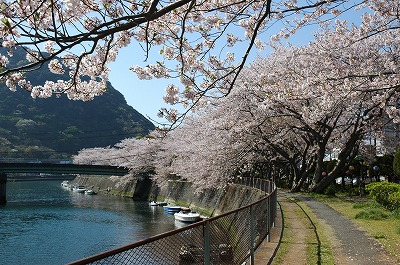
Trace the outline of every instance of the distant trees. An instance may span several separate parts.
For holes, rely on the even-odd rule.
[[[68,157],[83,148],[112,145],[127,137],[132,137],[148,134],[155,126],[143,116],[127,104],[122,94],[110,86],[105,95],[89,102],[70,101],[64,95],[60,98],[38,99],[32,99],[26,91],[11,93],[0,83],[0,129],[1,155],[4,159],[15,158],[31,157],[33,153],[29,151],[28,147],[38,147],[42,149],[34,152],[37,159],[52,159],[56,156],[64,156]],[[44,81],[38,78],[31,81]]]

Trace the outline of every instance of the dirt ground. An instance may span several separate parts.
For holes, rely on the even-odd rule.
[[[307,245],[306,242],[306,238],[310,232],[308,227],[307,227],[305,218],[303,214],[299,211],[299,207],[291,201],[286,198],[282,198],[280,201],[282,209],[285,214],[284,216],[286,232],[285,232],[281,242],[288,245],[287,250],[283,257],[281,264],[294,265],[303,264],[307,263],[306,249]]]

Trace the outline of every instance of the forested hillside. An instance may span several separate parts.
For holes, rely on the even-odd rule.
[[[125,138],[143,136],[155,127],[147,118],[128,105],[123,95],[109,84],[107,92],[91,101],[86,102],[69,100],[65,95],[43,99],[39,98],[33,99],[29,92],[20,90],[13,92],[6,88],[4,84],[0,84],[0,153],[3,158],[17,157],[40,158],[61,158],[61,154],[65,158],[83,148],[110,146]],[[44,65],[42,71],[35,71],[34,75],[28,74],[31,84],[42,83],[47,80],[57,80]],[[24,55],[16,53],[13,57],[16,63],[24,59]]]

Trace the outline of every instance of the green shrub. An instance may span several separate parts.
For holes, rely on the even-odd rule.
[[[395,183],[391,183],[384,181],[382,182],[377,182],[371,183],[366,186],[366,190],[373,199],[384,207],[390,210],[396,209],[397,201],[399,197],[393,194],[400,192],[400,185]]]
[[[397,209],[393,211],[392,212],[392,217],[398,219],[400,219],[400,208]],[[399,224],[400,226],[400,223]]]
[[[389,218],[389,214],[384,211],[385,210],[379,209],[371,209],[367,210],[364,210],[356,214],[355,218],[358,219],[377,220],[383,220]]]
[[[389,195],[389,210],[393,210],[400,209],[400,191],[397,192]]]
[[[383,207],[381,206],[375,202],[374,201],[370,201],[368,202],[357,202],[353,204],[353,208],[356,209],[375,208],[379,208]]]
[[[356,209],[361,209],[365,208],[369,206],[367,203],[355,203],[354,205],[353,203],[353,208]]]

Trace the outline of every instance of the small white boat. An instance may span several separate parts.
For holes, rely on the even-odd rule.
[[[156,201],[152,201],[148,204],[151,206],[158,206],[158,203]]]
[[[181,221],[184,222],[195,222],[200,220],[201,219],[200,214],[194,211],[181,211],[174,214],[175,220]]]
[[[61,186],[65,188],[69,188],[70,185],[68,180],[64,180],[63,182],[62,180]]]
[[[87,189],[83,186],[76,186],[72,188],[73,192],[80,193],[84,193],[86,190]]]
[[[151,205],[149,206],[164,206],[168,204],[167,202],[153,201],[152,200],[149,204]]]
[[[86,190],[83,192],[88,195],[95,195],[96,193],[94,190],[90,189]]]

